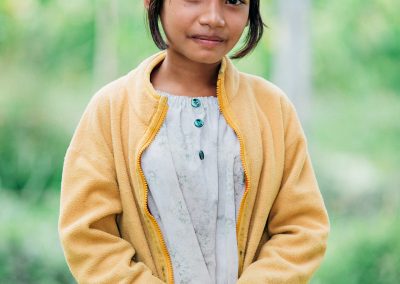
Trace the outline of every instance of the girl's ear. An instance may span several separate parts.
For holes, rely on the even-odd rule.
[[[150,4],[150,0],[144,0],[144,5],[146,9],[148,9]]]

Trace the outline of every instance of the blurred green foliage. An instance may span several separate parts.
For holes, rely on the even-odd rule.
[[[40,203],[30,201],[29,198],[25,199],[21,199],[17,194],[9,191],[0,191],[0,260],[0,283],[24,284],[29,283],[44,283],[48,284],[61,283],[73,283],[73,279],[65,263],[56,232],[57,222],[58,197],[57,195],[46,193],[42,195]]]
[[[393,0],[363,1],[363,0],[334,1],[330,3],[320,0],[314,0],[313,20],[314,24],[315,69],[315,83],[318,89],[324,90],[324,93],[349,96],[382,95],[389,93],[400,95],[399,75],[400,71],[400,47],[399,43],[400,33],[400,2]]]
[[[354,218],[333,223],[332,226],[336,229],[332,232],[331,239],[331,245],[321,269],[317,272],[312,282],[313,284],[322,283],[344,283],[348,284],[371,283],[377,283],[384,284],[397,283],[400,278],[400,243],[398,238],[400,231],[400,217],[395,217],[387,218],[387,216],[381,216],[370,219],[367,223],[365,219]]]
[[[318,180],[330,214],[332,229],[326,259],[311,283],[397,283],[399,278],[400,256],[400,214],[399,171],[400,110],[400,2],[395,0],[379,0],[373,1],[351,0],[328,1],[314,0],[312,8],[313,74],[313,120],[307,134]],[[2,0],[0,4],[0,247],[0,283],[73,283],[58,242],[57,231],[58,204],[63,158],[74,129],[90,97],[106,81],[98,82],[95,77],[98,32],[95,6],[102,1]],[[116,76],[124,74],[156,50],[145,27],[145,19],[141,1],[119,0],[118,5],[116,37],[118,70]],[[265,21],[269,27],[255,52],[247,58],[236,62],[240,69],[269,78],[273,61],[273,40],[271,36],[275,28],[275,7],[271,1],[263,1],[262,6]]]

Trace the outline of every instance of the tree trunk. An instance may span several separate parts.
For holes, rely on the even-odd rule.
[[[273,39],[276,44],[273,71],[273,81],[286,92],[296,107],[303,124],[307,124],[307,122],[310,118],[310,109],[312,85],[311,78],[311,64],[310,31],[310,0],[277,0],[278,14],[277,33],[276,31],[277,38]]]

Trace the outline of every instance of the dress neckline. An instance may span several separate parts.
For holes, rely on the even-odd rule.
[[[195,98],[198,99],[202,100],[213,99],[217,99],[217,96],[187,96],[177,95],[167,92],[157,89],[155,90],[161,95],[167,96],[169,98],[174,98],[176,99],[181,98],[186,100],[190,100]]]

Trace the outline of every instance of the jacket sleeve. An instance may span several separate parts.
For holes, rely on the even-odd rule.
[[[91,101],[80,122],[65,156],[61,188],[60,211],[58,226],[60,239],[69,268],[78,283],[150,283],[159,284],[164,282],[152,275],[151,271],[143,262],[134,262],[135,249],[130,243],[120,237],[116,221],[117,214],[122,213],[122,209],[113,161],[113,157],[110,134],[110,122],[108,110],[105,101],[97,96]]]
[[[307,283],[320,264],[325,253],[330,226],[327,212],[315,176],[307,149],[306,140],[295,110],[291,103],[283,97],[283,107],[285,131],[285,156],[284,167],[280,189],[271,209],[266,227],[270,239],[262,245],[257,259],[244,270],[237,283],[242,284],[271,283]]]

